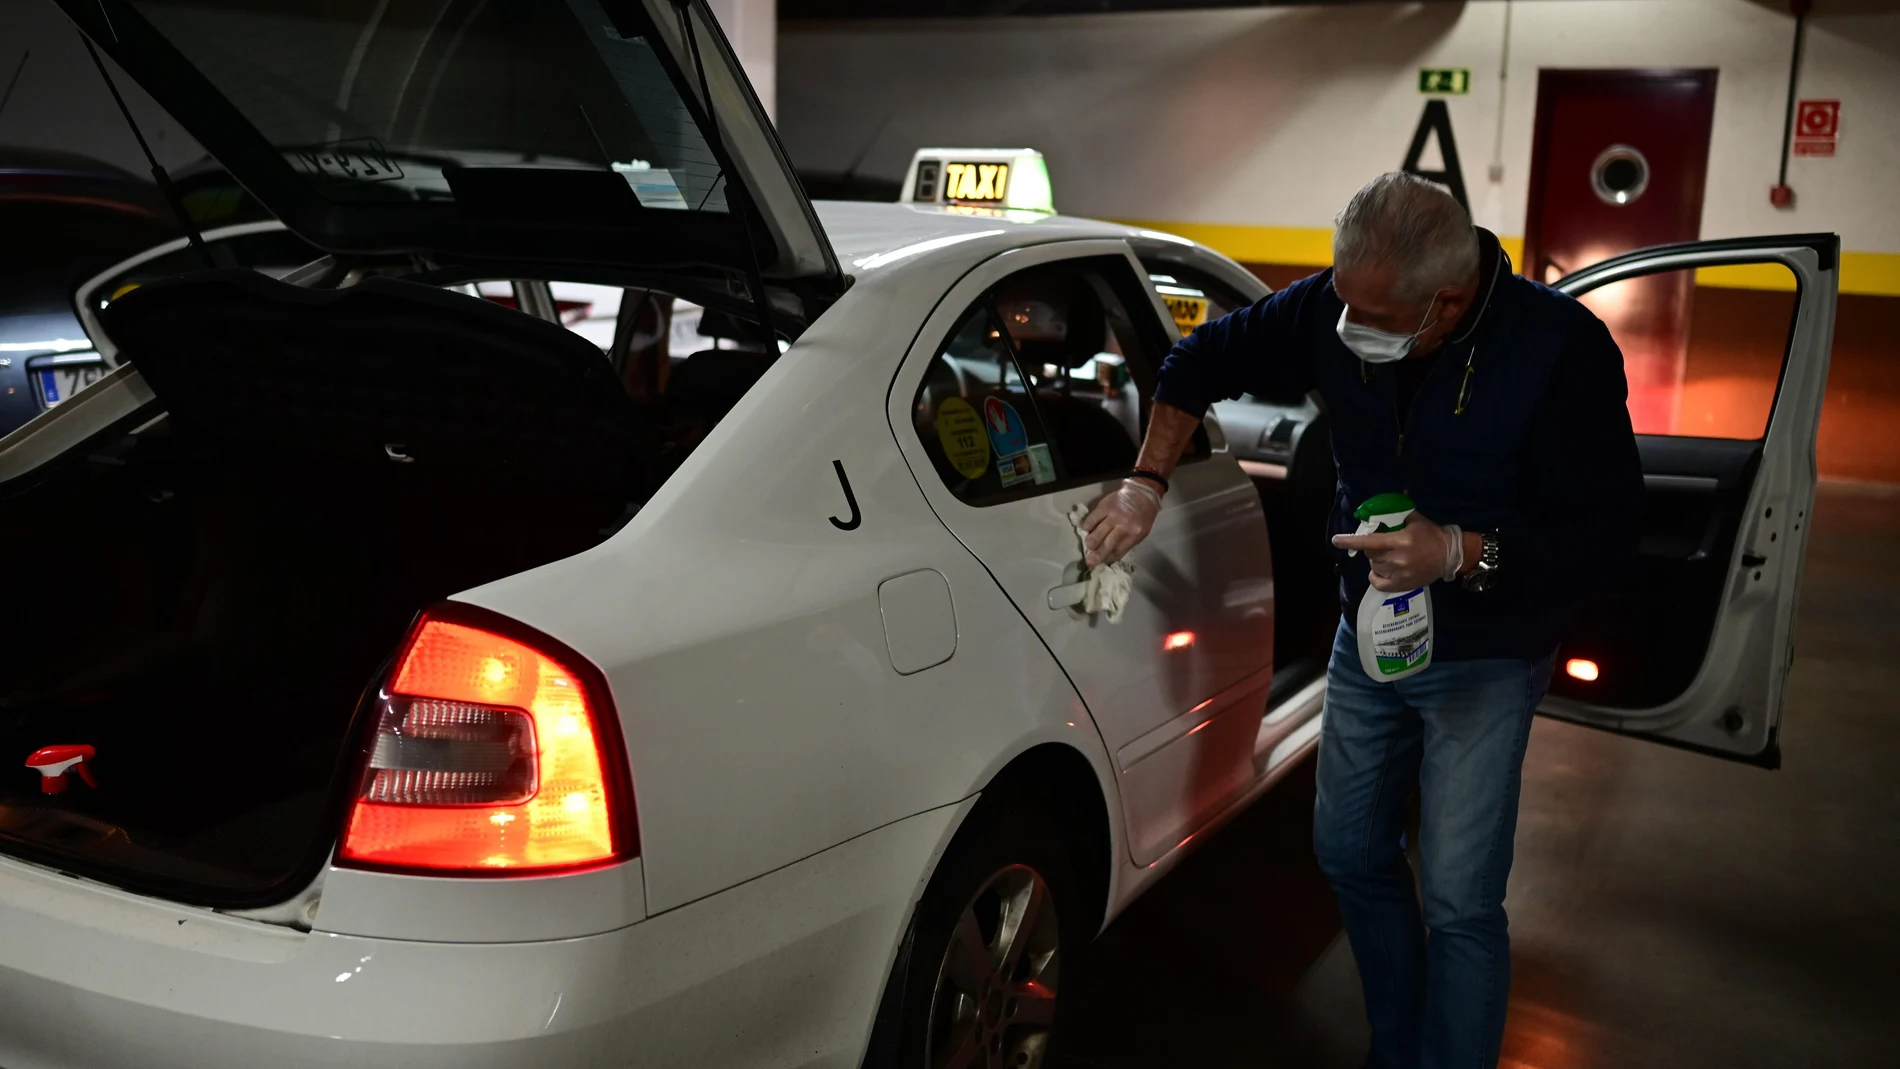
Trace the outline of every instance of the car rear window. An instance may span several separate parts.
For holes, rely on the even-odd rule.
[[[986,506],[1124,474],[1136,460],[1156,357],[1110,279],[1126,269],[1119,261],[1069,261],[1032,268],[1003,279],[968,310],[930,365],[912,403],[916,433],[946,486],[969,504]]]
[[[725,212],[721,170],[644,31],[651,31],[633,5],[615,4],[611,12],[591,0],[501,0],[460,6],[432,0],[133,0],[132,5],[272,144],[313,192],[334,201],[457,200],[473,186],[455,179],[461,168],[476,174],[498,168],[618,172],[647,208]],[[532,195],[530,188],[514,181],[508,191]]]

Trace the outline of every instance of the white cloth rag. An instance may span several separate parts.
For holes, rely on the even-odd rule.
[[[1131,594],[1135,569],[1133,565],[1124,559],[1090,568],[1085,565],[1081,581],[1086,583],[1086,589],[1078,606],[1086,613],[1103,613],[1110,624],[1119,623]],[[1090,512],[1088,505],[1078,503],[1069,511],[1068,518],[1077,535],[1083,558],[1086,563],[1086,534],[1080,526]]]

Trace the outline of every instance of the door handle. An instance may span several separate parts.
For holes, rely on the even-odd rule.
[[[1047,592],[1047,605],[1052,610],[1060,610],[1076,607],[1081,603],[1089,586],[1086,581],[1059,585]]]

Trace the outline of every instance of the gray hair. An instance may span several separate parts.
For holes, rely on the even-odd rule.
[[[1369,264],[1391,265],[1399,270],[1394,297],[1409,302],[1422,302],[1439,289],[1462,284],[1475,277],[1478,265],[1477,243],[1468,214],[1451,195],[1430,181],[1408,172],[1392,171],[1376,177],[1357,192],[1335,218],[1334,261],[1336,269]]]

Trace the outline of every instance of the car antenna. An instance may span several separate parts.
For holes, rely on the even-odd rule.
[[[894,112],[886,112],[844,171],[839,183],[845,188],[840,195],[849,197],[852,184],[856,181],[858,170],[885,130],[890,124],[894,116]]]
[[[17,86],[25,66],[30,58],[30,50],[26,50],[22,54],[4,93],[0,93],[0,112],[3,112],[10,100],[14,90]]]
[[[205,245],[196,224],[192,220],[166,170],[160,165],[90,38],[81,32],[81,39],[149,164],[156,184],[184,230],[191,246],[202,256],[208,268],[217,266]]]
[[[776,356],[777,338],[757,248],[753,236],[750,214],[747,210],[750,200],[743,187],[735,187],[728,178],[728,197],[737,188],[741,202],[739,215],[749,256],[748,283],[753,291],[760,325],[764,333],[769,356]],[[723,148],[705,68],[690,13],[691,0],[673,0],[678,9],[698,78],[707,121],[709,140],[714,147]]]

